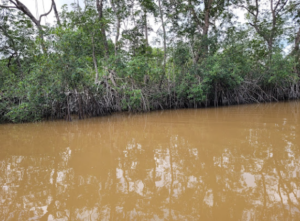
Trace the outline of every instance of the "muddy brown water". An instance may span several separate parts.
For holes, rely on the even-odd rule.
[[[282,103],[261,104],[225,107],[214,109],[192,109],[161,111],[135,115],[121,114],[70,122],[60,121],[23,124],[0,124],[0,220],[152,220],[273,220],[300,220],[300,102]]]

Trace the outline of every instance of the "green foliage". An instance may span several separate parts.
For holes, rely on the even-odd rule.
[[[9,121],[13,122],[17,122],[36,121],[41,120],[43,116],[41,110],[39,108],[32,105],[28,103],[21,103],[21,104],[17,106],[13,106],[9,112],[5,114],[5,118]]]
[[[284,85],[290,82],[297,82],[298,78],[297,73],[296,73],[294,68],[295,66],[295,62],[294,58],[290,56],[284,57],[280,53],[276,53],[273,57],[271,66],[270,71],[270,75],[268,81],[268,83],[275,85],[286,86]]]
[[[132,78],[137,82],[142,82],[143,80],[144,75],[148,74],[149,72],[149,68],[150,68],[145,57],[143,56],[138,56],[140,57],[135,57],[129,61],[126,65],[126,71],[125,69],[126,77],[128,78]]]
[[[125,90],[124,93],[125,96],[124,97],[122,100],[122,110],[127,110],[132,111],[139,110],[141,106],[141,101],[142,97],[141,90],[137,89],[139,90]]]
[[[206,62],[201,66],[201,71],[203,75],[203,81],[206,85],[210,86],[214,86],[216,84],[220,84],[225,89],[232,89],[238,86],[242,82],[244,74],[248,72],[248,68],[242,65],[245,62],[234,60],[226,51],[221,54],[217,54],[211,57],[207,58]]]
[[[191,59],[191,54],[190,56],[189,50],[187,46],[187,45],[180,43],[176,48],[176,49],[173,56],[174,62],[177,66],[181,67],[188,63]]]
[[[176,88],[176,92],[179,99],[185,99],[187,98],[190,102],[194,102],[198,103],[204,101],[205,99],[205,91],[203,90],[203,86],[201,82],[200,84],[200,78],[194,75],[192,75],[189,73],[187,73],[184,77],[181,82]]]

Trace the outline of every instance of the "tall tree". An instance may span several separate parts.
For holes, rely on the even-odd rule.
[[[172,20],[173,26],[173,30],[178,33],[178,34],[188,38],[193,44],[193,51],[194,63],[198,62],[200,58],[203,58],[207,56],[209,52],[209,39],[210,31],[212,26],[216,29],[216,20],[221,16],[225,9],[226,5],[226,0],[203,0],[205,1],[197,0],[166,0],[166,6],[168,7],[167,12]]]
[[[119,37],[120,39],[121,29],[121,23],[124,19],[128,17],[129,13],[128,8],[129,10],[129,7],[125,5],[127,4],[125,0],[110,0],[110,2],[114,15],[115,19],[116,17],[115,28],[116,33],[115,36],[115,55],[117,55],[120,48]]]
[[[283,16],[286,12],[286,7],[289,0],[267,0],[266,2],[268,6],[267,10],[262,8],[262,0],[241,0],[236,5],[246,10],[248,14],[248,24],[254,28],[257,34],[263,38],[267,45],[269,53],[269,57],[271,60],[275,41],[282,33],[284,23],[283,20]],[[271,14],[271,20],[269,18]]]
[[[103,15],[103,6],[104,0],[96,0],[96,5],[98,13],[100,24],[100,28],[103,41],[104,44],[105,54],[107,58],[109,55],[109,49],[107,39],[105,27],[105,19]]]
[[[41,21],[43,17],[49,15],[51,12],[53,7],[54,7],[55,13],[59,24],[59,19],[58,14],[56,9],[56,5],[54,0],[52,0],[51,6],[49,11],[39,16],[39,18],[36,18],[32,13],[21,1],[17,0],[7,0],[12,4],[10,5],[0,5],[0,8],[5,8],[16,9],[22,12],[27,16],[29,17],[31,21],[35,24],[38,29],[40,38],[41,38],[43,52],[46,53],[46,48],[44,42],[43,27],[42,29]]]
[[[167,39],[166,34],[164,19],[164,13],[162,7],[161,0],[158,0],[159,10],[160,17],[162,26],[163,34],[163,41],[164,57],[164,71],[165,73],[166,65],[166,37]]]

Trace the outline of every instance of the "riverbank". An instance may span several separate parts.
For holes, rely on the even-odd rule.
[[[99,116],[104,116],[116,112],[130,112],[134,113],[168,109],[191,108],[197,108],[216,107],[243,104],[273,102],[292,100],[300,98],[300,90],[299,83],[290,83],[283,87],[263,87],[257,84],[256,81],[244,80],[239,86],[232,89],[224,89],[221,83],[208,87],[203,83],[199,83],[201,89],[195,93],[186,93],[190,91],[185,88],[186,92],[182,94],[178,88],[181,88],[176,83],[165,80],[160,89],[158,84],[145,85],[139,89],[132,84],[131,87],[121,87],[117,85],[115,79],[108,81],[100,81],[96,84],[79,92],[78,90],[73,90],[63,93],[59,93],[61,99],[50,99],[52,95],[48,94],[40,99],[44,103],[30,103],[30,100],[23,97],[21,102],[16,97],[12,108],[2,109],[2,122],[25,122],[46,120],[63,119],[68,121],[72,121],[72,116],[77,116],[78,119],[82,119]],[[196,87],[192,83],[188,85],[189,82],[181,82],[188,87]],[[0,101],[0,105],[6,102],[4,96]],[[114,81],[114,85],[110,84]],[[204,89],[211,88],[210,90]]]

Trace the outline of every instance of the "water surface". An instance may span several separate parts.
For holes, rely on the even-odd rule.
[[[196,109],[161,111],[135,115],[121,114],[70,122],[61,121],[24,124],[12,124],[0,125],[0,220],[174,220],[285,220],[300,220],[300,102],[295,102],[224,107],[216,109]]]

